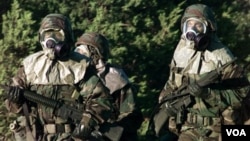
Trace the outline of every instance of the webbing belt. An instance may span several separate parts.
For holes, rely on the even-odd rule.
[[[45,124],[44,127],[44,133],[53,133],[51,134],[58,133],[70,133],[72,131],[71,128],[70,124]]]
[[[205,117],[200,115],[188,113],[187,117],[187,121],[192,124],[196,124],[202,126],[207,126],[214,125],[220,122],[220,118],[214,117]]]

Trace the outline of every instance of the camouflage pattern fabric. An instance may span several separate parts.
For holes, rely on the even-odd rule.
[[[1,103],[0,108],[0,114],[1,112],[0,120],[1,118],[0,123],[0,132],[1,132],[0,136],[0,140],[3,141],[13,141],[13,138],[12,133],[9,129],[9,125],[16,117],[16,115],[8,113],[8,111],[7,111],[5,106],[4,103]],[[3,101],[5,100],[2,100],[2,98],[0,99]],[[0,96],[2,97],[2,95]]]
[[[66,41],[72,45],[73,45],[74,38],[74,34],[72,32],[71,24],[68,18],[60,14],[51,14],[47,15],[42,21],[41,24],[39,31],[39,39],[41,39],[41,34],[46,31],[49,30],[54,29],[52,30],[57,30],[61,29],[63,30],[66,37]]]
[[[137,102],[137,93],[135,87],[130,82],[128,79],[127,75],[122,71],[124,70],[115,67],[109,64],[107,65],[106,66],[106,74],[101,74],[100,76],[104,83],[109,89],[113,98],[114,98],[114,104],[117,110],[118,116],[116,120],[117,123],[123,127],[124,127],[124,133],[122,137],[121,141],[136,141],[137,139],[137,131],[140,127],[143,120],[142,115],[142,114],[139,108],[140,108]]]
[[[106,121],[111,115],[113,110],[111,102],[112,98],[110,96],[108,92],[105,88],[100,82],[97,84],[92,84],[95,86],[91,86],[91,84],[93,77],[90,77],[93,74],[87,74],[85,75],[91,75],[87,77],[78,83],[82,85],[76,86],[81,88],[79,92],[81,97],[83,97],[83,100],[79,102],[85,105],[83,110],[96,114],[97,117],[101,117],[101,119],[93,119],[98,123],[102,123],[99,121]],[[26,85],[20,85],[25,88],[29,87],[31,91],[35,91],[37,93],[56,100],[64,100],[65,103],[74,104],[77,99],[70,98],[76,89],[74,82],[73,84],[70,79],[68,84],[62,83],[64,84],[54,84],[49,82],[46,84],[42,83],[40,84],[38,83],[30,85],[23,83],[26,78],[20,76],[27,76],[23,74],[25,68],[20,70],[18,75],[13,78],[21,83]],[[43,125],[47,123],[60,124],[71,124],[72,126],[75,124],[59,117],[55,117],[53,114],[53,109],[46,107],[42,105],[32,105],[32,104],[28,106],[32,107],[33,118],[42,122],[36,127],[43,127]],[[72,135],[67,133],[61,134],[49,134],[45,135],[37,133],[37,137],[51,139],[57,138],[58,141],[60,140],[67,139]],[[13,110],[17,109],[15,104],[10,101],[8,109]],[[37,131],[42,131],[43,129],[38,128]],[[56,72],[55,75],[60,74],[60,72]],[[11,111],[14,112],[20,112],[19,111]]]

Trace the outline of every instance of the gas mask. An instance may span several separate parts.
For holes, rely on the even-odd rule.
[[[188,41],[192,41],[194,42],[194,46],[196,50],[201,51],[206,49],[209,43],[209,38],[207,34],[207,23],[203,21],[196,18],[190,18],[186,20],[183,25],[183,32],[185,36],[185,37]]]
[[[77,52],[87,57],[90,57],[90,53],[87,45],[80,45],[76,47],[75,52]]]
[[[98,71],[98,72],[102,70],[103,67],[104,69],[105,64],[101,58],[99,54],[98,56],[98,52],[95,47],[90,46],[88,45],[82,44],[78,46],[77,46],[75,50],[75,52],[77,52],[85,56],[90,58],[92,60],[91,63],[91,64],[95,66]]]
[[[49,31],[44,31],[41,35],[41,43],[43,47],[45,53],[49,58],[53,60],[54,59],[60,59],[67,55],[70,50],[70,46],[69,45],[65,43],[64,38],[64,34],[62,30],[56,31],[58,30],[47,30]]]

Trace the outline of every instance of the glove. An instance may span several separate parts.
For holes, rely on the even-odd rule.
[[[96,124],[96,123],[92,118],[91,120],[91,115],[89,114],[83,114],[83,117],[80,123],[76,125],[76,126],[72,134],[73,137],[80,139],[89,139],[91,135],[91,132],[95,129],[93,128]]]
[[[77,124],[74,130],[72,136],[73,134],[73,137],[81,139],[88,139],[89,138],[92,131],[92,129],[88,126],[82,124],[78,124],[78,126]]]
[[[192,83],[189,85],[188,85],[187,89],[190,94],[194,96],[203,98],[207,95],[208,91],[208,89],[206,88],[204,88],[200,86],[196,83],[194,83],[196,82]]]
[[[22,104],[24,101],[24,97],[23,93],[24,95],[24,90],[20,88],[17,86],[10,86],[10,88],[8,94],[8,100],[18,104]]]

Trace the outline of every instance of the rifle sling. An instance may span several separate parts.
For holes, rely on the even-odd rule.
[[[34,130],[36,129],[33,129],[33,135],[31,129],[30,125],[31,127],[30,121],[28,107],[26,101],[23,105],[23,110],[26,120],[26,127],[25,125],[26,131],[26,136],[27,140],[31,141],[35,141],[35,131]]]

